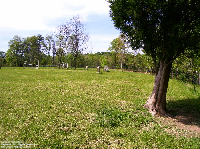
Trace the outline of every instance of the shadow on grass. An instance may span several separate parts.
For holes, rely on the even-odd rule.
[[[168,101],[167,106],[168,111],[167,111],[171,116],[171,117],[176,119],[180,122],[186,125],[195,125],[199,127],[200,127],[200,98],[195,98],[197,99],[185,99],[173,101]]]

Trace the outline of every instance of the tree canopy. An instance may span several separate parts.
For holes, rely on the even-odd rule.
[[[18,36],[14,36],[12,40],[9,41],[9,48],[7,52],[6,53],[6,60],[8,65],[11,66],[23,66],[25,60],[26,61],[32,64],[36,64],[35,61],[40,60],[44,57],[44,53],[42,52],[43,42],[44,38],[40,35],[36,35],[38,36],[33,36],[25,38],[22,38]]]
[[[77,63],[80,54],[87,48],[87,43],[89,39],[89,35],[86,31],[83,23],[80,16],[74,16],[71,20],[59,26],[58,27],[54,33],[50,35],[46,35],[45,39],[42,35],[33,36],[25,38],[22,38],[18,36],[14,36],[12,40],[9,41],[9,48],[6,54],[6,59],[8,66],[23,66],[25,60],[27,64],[29,64],[36,65],[38,60],[42,62],[42,64],[49,64],[49,66],[51,62],[50,58],[51,59],[50,55],[53,55],[53,60],[52,64],[55,64],[55,55],[57,56],[58,62],[58,67],[60,68],[63,61],[65,55],[70,53],[71,55],[70,56],[71,62],[73,61],[75,69],[78,62]]]
[[[198,49],[200,38],[199,30],[200,2],[193,0],[155,0],[151,1],[147,0],[109,0],[111,10],[110,14],[114,22],[116,27],[120,29],[123,33],[127,34],[130,40],[131,44],[134,49],[141,47],[149,54],[155,59],[161,60],[162,59],[169,59],[173,60],[177,57],[184,53],[186,49],[194,50]]]
[[[125,56],[126,58],[126,53],[128,53],[128,50],[129,46],[127,42],[126,41],[126,36],[122,34],[120,35],[118,36],[120,37],[113,39],[114,40],[110,43],[110,47],[107,49],[112,52],[114,61],[115,68],[120,68],[121,66],[121,70],[124,62]]]
[[[166,96],[170,72],[172,66],[172,62],[178,57],[183,54],[187,51],[194,54],[199,50],[200,36],[199,32],[200,30],[200,8],[200,1],[192,0],[125,0],[107,0],[110,4],[110,15],[116,27],[129,37],[129,41],[133,49],[143,48],[146,53],[151,56],[157,69],[157,72],[155,78],[154,88],[152,94],[149,98],[145,106],[153,115],[157,113],[161,114],[165,114],[166,108]]]

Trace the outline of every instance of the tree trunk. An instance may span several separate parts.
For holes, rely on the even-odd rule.
[[[200,85],[200,72],[198,72],[198,85]]]
[[[77,58],[75,55],[74,60],[74,70],[76,70],[76,66]]]
[[[172,80],[173,78],[173,68],[172,70]]]
[[[60,70],[61,66],[61,56],[59,56],[58,60],[59,59],[58,67]]]
[[[52,65],[54,65],[54,53],[53,56],[53,61]]]
[[[170,77],[170,73],[172,66],[172,62],[169,63],[165,61],[161,61],[163,62],[160,62],[160,66],[159,67],[158,72],[155,76],[155,78],[154,87],[151,95],[147,101],[144,107],[150,110],[148,111],[153,115],[159,114],[160,115],[166,115],[166,97],[168,85],[169,77]]]

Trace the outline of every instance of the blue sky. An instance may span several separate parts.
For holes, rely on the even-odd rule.
[[[111,41],[119,36],[120,31],[115,28],[111,19],[109,16],[109,7],[108,3],[104,0],[56,0],[52,1],[46,0],[6,0],[0,2],[0,21],[1,19],[0,28],[0,51],[6,52],[8,48],[8,42],[16,35],[17,35],[23,38],[35,35],[41,34],[45,36],[55,31],[58,26],[63,24],[70,20],[74,16],[78,15],[83,18],[86,30],[90,36],[89,47],[86,52],[100,52],[107,51]]]

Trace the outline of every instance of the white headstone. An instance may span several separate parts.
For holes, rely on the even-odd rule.
[[[108,72],[109,71],[108,66],[106,66],[103,68],[105,69],[103,70]]]
[[[38,61],[38,69],[39,67],[39,59]]]
[[[100,66],[97,67],[97,72],[95,73],[100,73]]]

